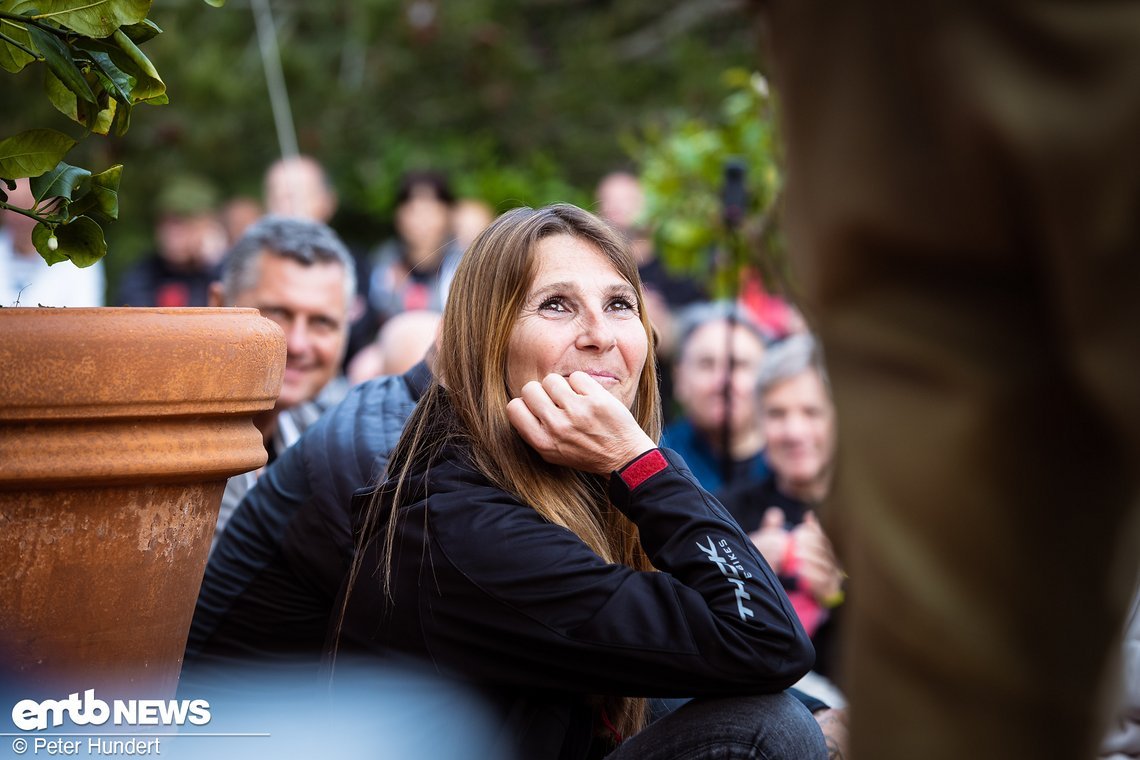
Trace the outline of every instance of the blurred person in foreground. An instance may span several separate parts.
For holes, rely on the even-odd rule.
[[[806,708],[783,690],[807,672],[815,654],[777,578],[723,507],[698,486],[679,457],[656,446],[661,419],[649,326],[634,260],[624,240],[598,218],[571,205],[515,209],[499,217],[463,256],[444,313],[434,380],[409,420],[380,487],[360,490],[356,500],[368,504],[358,523],[361,543],[347,581],[343,611],[333,631],[334,655],[372,653],[382,661],[428,660],[443,674],[477,685],[502,716],[504,730],[526,758],[827,757],[821,732]],[[644,728],[645,696],[699,697]]]
[[[87,307],[104,305],[104,276],[102,261],[81,269],[68,260],[49,266],[32,244],[32,233],[37,223],[34,219],[9,209],[1,209],[0,214],[0,307],[26,306]],[[27,178],[16,179],[14,191],[3,187],[10,204],[22,208],[33,208],[36,202]]]
[[[805,308],[826,349],[841,433],[832,503],[839,530],[828,529],[857,588],[848,611],[847,692],[851,700],[852,754],[858,760],[1039,760],[1092,758],[1107,725],[1110,674],[1120,663],[1119,639],[1140,560],[1140,151],[1140,3],[1064,3],[799,2],[764,4],[789,166],[783,216]]]
[[[122,276],[113,305],[149,307],[199,307],[208,305],[210,285],[219,277],[221,260],[226,250],[226,232],[218,217],[218,194],[213,184],[201,177],[189,173],[173,177],[165,182],[156,199],[158,218],[155,231],[155,249],[130,267]]]
[[[226,256],[222,279],[211,287],[211,306],[253,307],[282,327],[286,338],[286,363],[282,388],[273,409],[255,416],[254,421],[263,436],[270,463],[275,460],[324,410],[344,397],[348,384],[339,373],[347,338],[349,305],[356,290],[353,261],[347,249],[333,231],[323,224],[298,218],[267,216],[250,226]],[[236,475],[227,481],[214,539],[214,546],[245,492],[254,484],[259,472]]]
[[[765,352],[766,340],[758,326],[735,304],[729,302],[698,303],[682,312],[677,322],[678,342],[673,374],[675,399],[679,406],[679,415],[665,430],[665,444],[679,453],[704,488],[714,492],[732,483],[760,481],[769,471],[763,450],[765,443],[756,408],[755,384]]]

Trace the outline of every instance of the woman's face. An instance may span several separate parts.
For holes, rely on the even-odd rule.
[[[766,389],[760,401],[762,410],[761,424],[767,443],[767,459],[779,482],[793,487],[813,484],[826,476],[834,453],[836,440],[834,411],[827,390],[819,376],[813,369],[776,383]]]
[[[508,345],[507,380],[512,397],[518,397],[524,384],[552,373],[568,376],[575,371],[585,371],[628,407],[632,407],[648,351],[648,338],[640,320],[635,288],[620,275],[605,256],[592,243],[567,235],[557,235],[541,239],[536,248],[537,273],[528,291]]]
[[[396,209],[395,224],[398,233],[411,250],[409,251],[416,260],[409,262],[415,266],[420,265],[442,253],[442,246],[450,231],[450,207],[436,195],[434,189],[426,185],[418,185],[413,188],[407,200]]]

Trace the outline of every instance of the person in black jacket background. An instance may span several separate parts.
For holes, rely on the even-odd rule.
[[[509,742],[524,758],[608,758],[744,757],[825,758],[823,738],[807,709],[783,691],[811,668],[815,653],[773,571],[721,505],[698,485],[679,456],[656,447],[661,425],[650,329],[634,260],[613,229],[574,206],[509,211],[482,233],[461,261],[444,314],[434,380],[411,417],[379,487],[356,496],[370,502],[357,526],[360,544],[345,586],[341,616],[333,624],[330,648],[334,680],[345,655],[367,652],[389,661],[426,660],[438,671],[477,686],[501,715]],[[692,696],[697,698],[644,729],[644,697]]]

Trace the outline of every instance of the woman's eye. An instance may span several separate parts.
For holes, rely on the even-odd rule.
[[[635,308],[633,304],[629,299],[623,298],[617,298],[611,302],[610,307],[611,309],[619,311],[635,311]]]
[[[559,312],[564,312],[568,310],[563,299],[559,297],[560,298],[552,298],[548,299],[541,304],[539,308],[543,310]]]

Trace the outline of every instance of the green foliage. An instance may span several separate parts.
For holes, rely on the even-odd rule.
[[[711,117],[719,106],[715,80],[729,66],[753,66],[755,33],[743,7],[695,0],[626,0],[616,4],[573,0],[434,0],[435,16],[419,27],[408,18],[412,0],[271,0],[300,151],[318,158],[329,170],[341,201],[334,227],[351,242],[365,248],[387,237],[399,175],[408,167],[447,170],[460,194],[477,196],[499,209],[561,200],[591,205],[595,183],[604,173],[631,163],[618,140],[619,133],[675,107]],[[232,2],[218,12],[204,12],[197,0],[166,0],[156,3],[151,18],[168,31],[145,48],[168,83],[174,103],[132,125],[130,133],[115,145],[114,160],[125,162],[132,174],[121,201],[131,214],[107,233],[113,253],[106,262],[108,276],[150,247],[154,204],[164,176],[191,170],[205,174],[227,195],[260,195],[262,172],[280,155],[250,5]],[[682,27],[670,22],[675,8],[692,11]]]
[[[399,176],[406,171],[428,167],[446,172],[453,180],[454,189],[459,196],[484,200],[501,212],[517,206],[539,206],[558,201],[566,201],[588,206],[591,195],[568,182],[562,169],[549,155],[536,151],[504,166],[495,139],[487,134],[456,138],[444,138],[429,147],[403,137],[393,139],[383,153],[372,160],[359,162],[355,174],[360,188],[353,200],[362,205],[373,218],[385,219],[394,208]]]
[[[0,0],[0,67],[15,75],[39,61],[45,65],[44,92],[48,101],[86,135],[91,133],[123,135],[129,126],[132,107],[141,103],[166,104],[166,87],[153,64],[137,46],[162,30],[147,19],[152,0]],[[35,201],[30,209],[9,204],[7,192],[0,190],[0,205],[38,220],[32,236],[36,249],[50,265],[67,259],[84,268],[103,258],[107,249],[102,226],[118,218],[118,189],[122,165],[116,165],[94,176],[90,170],[62,161],[78,141],[55,129],[31,128],[0,140],[0,178],[10,192],[13,179],[29,178]]]
[[[371,245],[386,237],[398,177],[405,168],[437,168],[450,173],[460,194],[479,197],[499,209],[564,200],[590,206],[595,183],[603,174],[631,163],[617,136],[674,110],[714,120],[722,101],[714,83],[725,68],[755,66],[757,31],[744,3],[709,3],[702,0],[624,0],[620,3],[574,0],[329,0],[271,0],[299,147],[328,167],[341,201],[335,227],[354,245]],[[99,101],[91,105],[18,47],[0,44],[0,67],[7,56],[27,66],[26,76],[0,77],[0,136],[44,126],[71,133],[82,111],[90,131],[107,134],[107,139],[82,141],[66,156],[67,163],[92,168],[125,164],[131,173],[118,198],[124,218],[105,231],[113,254],[105,260],[108,282],[151,247],[156,203],[167,177],[189,171],[206,175],[226,195],[260,195],[262,173],[280,155],[250,4],[233,2],[214,12],[197,0],[164,0],[154,3],[146,22],[118,26],[163,74],[172,103],[129,123],[121,107],[119,70],[137,79],[142,73],[112,37],[83,41],[91,66],[80,68]],[[24,32],[0,21],[0,30],[37,54]],[[55,77],[53,100],[36,96]],[[431,17],[414,17],[413,8],[433,8]],[[0,0],[0,11],[11,10],[12,0]]]
[[[75,144],[75,140],[57,131],[49,129],[34,129],[0,140],[0,178],[10,179],[37,176],[52,169]]]
[[[646,196],[646,223],[653,231],[656,246],[669,269],[702,281],[719,297],[735,295],[743,268],[756,266],[766,283],[778,285],[786,282],[785,259],[776,224],[781,185],[780,160],[774,115],[764,77],[745,69],[729,69],[721,77],[728,90],[716,121],[682,114],[648,126],[625,139],[626,148],[638,163]],[[722,198],[727,163],[740,160],[745,167],[746,205],[739,226],[726,223]]]

